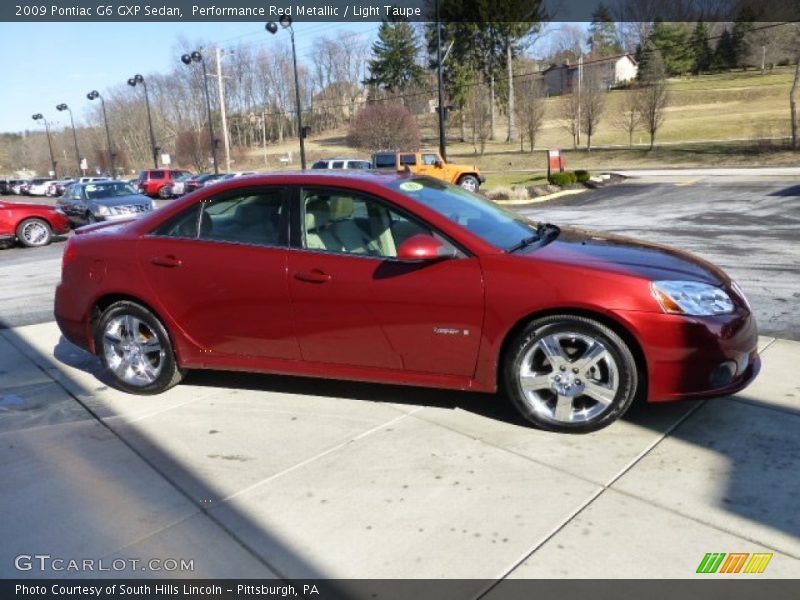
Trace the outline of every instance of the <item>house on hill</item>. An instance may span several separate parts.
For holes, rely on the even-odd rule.
[[[621,54],[599,58],[584,58],[583,67],[583,76],[584,80],[598,81],[603,88],[608,89],[636,78],[638,71],[638,64],[632,54]],[[571,93],[577,90],[579,63],[567,63],[559,65],[552,65],[543,72],[545,89],[548,96],[557,96]]]

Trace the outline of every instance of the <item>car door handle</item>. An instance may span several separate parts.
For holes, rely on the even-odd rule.
[[[314,269],[308,272],[296,272],[294,275],[295,278],[301,281],[313,283],[324,283],[328,282],[332,279],[331,275],[324,272],[318,269]]]
[[[172,255],[168,255],[163,257],[154,257],[151,261],[154,265],[163,267],[172,268],[180,267],[182,263],[181,260]]]

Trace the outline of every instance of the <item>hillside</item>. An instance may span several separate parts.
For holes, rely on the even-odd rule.
[[[628,90],[610,91],[598,132],[594,137],[592,151],[572,150],[572,139],[561,118],[563,98],[546,99],[546,122],[537,139],[537,153],[520,152],[518,143],[488,142],[483,156],[476,155],[472,144],[459,142],[457,123],[454,118],[448,130],[448,152],[451,160],[475,163],[491,176],[491,171],[538,170],[546,168],[543,150],[550,148],[565,149],[569,168],[605,169],[627,167],[666,166],[680,167],[717,165],[722,166],[795,165],[798,155],[787,148],[790,131],[789,93],[793,77],[793,68],[783,67],[763,75],[756,71],[729,73],[670,80],[668,84],[670,98],[664,125],[657,135],[656,147],[652,152],[647,149],[649,139],[645,131],[635,133],[633,149],[628,147],[627,132],[614,127],[613,120]],[[324,156],[365,156],[346,145],[346,130],[342,129],[307,139],[306,144],[309,162]],[[266,168],[262,148],[247,150],[235,168],[279,169],[286,167],[276,160],[277,155],[290,151],[294,153],[294,165],[299,166],[296,140],[288,140],[281,145],[269,144]],[[421,115],[419,119],[425,146],[434,148],[438,145],[435,115]],[[497,114],[497,141],[506,138],[505,115]]]

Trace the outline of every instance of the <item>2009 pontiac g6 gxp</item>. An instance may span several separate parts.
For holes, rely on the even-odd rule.
[[[290,173],[236,179],[191,194],[137,221],[84,228],[67,243],[55,306],[57,322],[67,339],[98,355],[119,389],[138,394],[157,394],[177,384],[188,369],[245,370],[492,392],[501,387],[525,417],[542,428],[569,432],[589,432],[614,422],[639,395],[653,402],[731,394],[745,387],[759,372],[756,324],[740,288],[713,264],[670,248],[582,230],[532,222],[460,188],[430,178],[410,175]]]

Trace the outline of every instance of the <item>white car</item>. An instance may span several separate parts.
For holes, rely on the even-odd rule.
[[[45,196],[47,192],[48,188],[54,181],[54,180],[47,178],[35,178],[31,180],[26,193],[31,196]]]
[[[368,160],[349,158],[332,158],[330,159],[321,159],[312,164],[311,169],[370,169],[372,166],[370,161]]]

